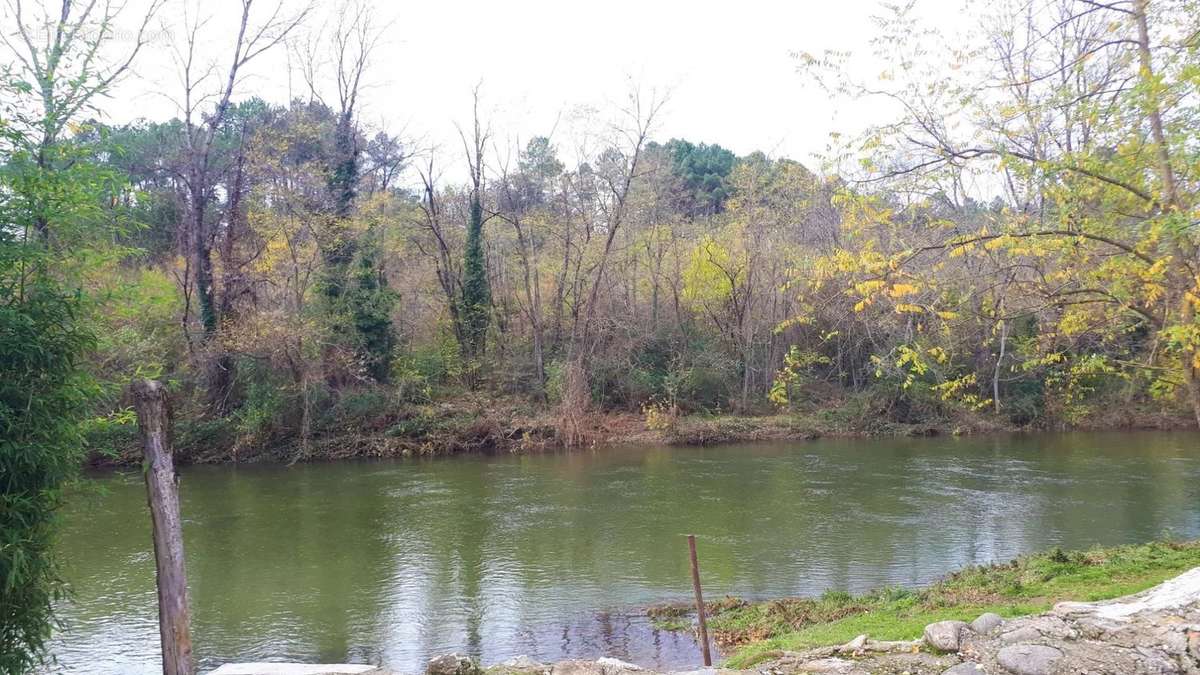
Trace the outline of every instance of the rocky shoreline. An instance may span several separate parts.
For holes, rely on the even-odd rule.
[[[800,651],[767,653],[764,660],[743,671],[717,667],[675,672],[671,675],[1200,675],[1200,566],[1152,588],[1117,599],[1098,602],[1062,602],[1041,614],[1005,620],[994,614],[984,614],[971,622],[941,621],[926,625],[922,638],[910,641],[880,641],[863,634],[844,644]],[[484,668],[465,655],[449,654],[431,659],[425,675],[660,675],[655,671],[612,658],[539,663],[522,656]],[[391,675],[387,669],[368,665],[261,664],[226,664],[209,675]]]
[[[921,639],[910,641],[877,641],[864,634],[845,644],[796,652],[768,653],[767,659],[746,670],[704,669],[688,673],[758,673],[768,675],[1075,675],[1200,675],[1200,567],[1145,591],[1113,600],[1089,603],[1063,601],[1044,614],[1005,620],[994,614],[984,614],[972,622],[942,621],[927,626]],[[520,658],[481,671],[467,658],[453,655],[432,660],[427,675],[469,675],[479,672],[495,675],[654,675],[653,671],[612,659],[539,664]]]

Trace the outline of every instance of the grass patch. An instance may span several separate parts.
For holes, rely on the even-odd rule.
[[[986,611],[1010,617],[1043,611],[1063,600],[1090,601],[1109,599],[1144,590],[1200,564],[1200,542],[1157,541],[1148,544],[1067,552],[1060,550],[1025,556],[1008,563],[969,568],[953,574],[923,589],[884,588],[859,596],[833,591],[816,598],[793,598],[753,603],[731,603],[710,608],[709,629],[723,647],[741,647],[727,660],[726,667],[746,668],[770,656],[775,650],[794,650],[843,643],[863,633],[880,640],[917,639],[929,622],[951,619],[970,621]]]
[[[689,616],[691,612],[690,606],[685,603],[670,603],[648,607],[645,612],[650,620],[652,627],[658,630],[663,630],[679,632],[690,630],[693,626]]]
[[[656,619],[651,619],[651,626],[656,630],[660,630],[676,632],[681,632],[691,630],[693,624],[689,619],[683,618]]]

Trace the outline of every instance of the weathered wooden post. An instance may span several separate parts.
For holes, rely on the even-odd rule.
[[[160,382],[152,380],[135,380],[131,386],[144,450],[144,471],[151,514],[155,557],[163,670],[164,675],[196,675],[189,624],[189,610],[179,502],[170,435],[170,415],[166,389]]]
[[[706,614],[702,593],[696,548],[696,542],[695,535],[687,535],[689,550],[691,571],[698,617],[699,635],[702,648],[704,666],[711,666],[712,664],[707,631]]]

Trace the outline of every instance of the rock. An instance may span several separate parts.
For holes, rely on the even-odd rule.
[[[991,613],[984,613],[969,624],[970,629],[976,633],[982,635],[989,635],[1003,624],[1003,618],[997,614]]]
[[[797,665],[799,672],[826,675],[856,675],[867,672],[859,668],[854,661],[833,657],[805,661]]]
[[[598,664],[593,661],[571,660],[555,662],[550,671],[551,675],[603,675],[603,668]]]
[[[521,655],[506,660],[498,664],[500,667],[512,669],[519,669],[523,670],[544,668],[544,665],[532,659],[526,655]]]
[[[643,668],[635,664],[625,662],[615,658],[607,657],[601,657],[595,662],[600,665],[605,675],[616,675],[620,673],[643,671]]]
[[[570,660],[557,662],[549,668],[550,675],[620,675],[643,672],[643,668],[637,665],[609,657],[603,657],[593,661],[589,660]]]
[[[1177,663],[1163,649],[1140,646],[1134,650],[1139,656],[1138,661],[1143,672],[1162,673],[1170,673],[1179,672]]]
[[[868,641],[868,637],[866,634],[862,634],[838,648],[840,653],[845,653],[852,654],[864,651],[866,649]]]
[[[1043,615],[1030,618],[1027,623],[1034,628],[1044,637],[1050,637],[1063,640],[1074,640],[1079,638],[1079,631],[1074,624],[1067,622],[1059,617],[1051,615]]]
[[[1040,640],[1043,636],[1037,629],[1029,625],[1025,625],[1005,633],[1000,636],[1001,641],[1010,644]]]
[[[471,658],[460,654],[448,654],[431,659],[426,668],[426,675],[475,675],[480,672],[478,667]]]
[[[389,671],[372,665],[356,664],[310,664],[267,662],[259,663],[244,663],[224,664],[208,675],[387,675]]]
[[[959,648],[962,631],[969,629],[967,623],[960,621],[939,621],[926,626],[923,634],[925,642],[935,649],[947,652],[956,652]]]
[[[1094,603],[1062,603],[1050,612],[1004,620],[989,616],[978,617],[971,627],[958,622],[930,623],[921,641],[888,643],[857,639],[841,645],[812,648],[801,652],[774,652],[771,660],[754,666],[759,673],[789,674],[802,672],[844,675],[1029,675],[1106,674],[1133,675],[1200,674],[1200,567],[1156,588],[1117,600]]]
[[[1041,645],[1021,644],[1003,647],[997,654],[997,660],[999,664],[1010,671],[1015,675],[1050,675],[1056,663],[1063,657],[1063,653],[1058,649]]]

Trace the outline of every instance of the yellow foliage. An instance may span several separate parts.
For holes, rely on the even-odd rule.
[[[721,302],[730,297],[737,283],[741,282],[744,277],[744,266],[741,260],[735,260],[735,255],[728,246],[716,241],[712,236],[706,235],[693,247],[687,266],[683,271],[684,293],[685,299],[695,302]]]

